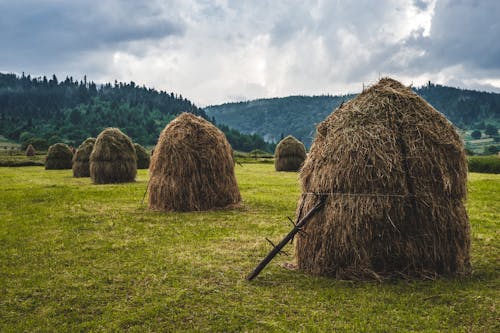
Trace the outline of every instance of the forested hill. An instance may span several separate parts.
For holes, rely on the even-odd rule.
[[[324,95],[322,96],[293,96],[281,98],[262,99],[236,103],[229,103],[208,107],[204,109],[209,117],[214,117],[216,121],[235,128],[244,133],[256,133],[263,136],[268,141],[277,141],[283,136],[291,134],[301,140],[309,147],[315,132],[315,125],[327,117],[343,101],[347,101],[356,95],[348,95],[338,96]],[[488,123],[498,127],[500,123],[500,94],[458,89],[429,83],[425,86],[414,90],[425,99],[459,128],[464,129],[482,128]]]
[[[43,150],[47,145],[59,142],[65,142],[76,146],[89,136],[95,137],[105,127],[118,127],[135,141],[144,145],[155,145],[160,132],[173,118],[182,112],[190,112],[208,119],[206,113],[181,95],[138,86],[134,82],[126,83],[116,82],[98,86],[94,82],[76,81],[69,77],[60,82],[55,75],[48,79],[46,77],[34,78],[30,76],[0,73],[0,134],[12,140],[25,143],[34,142]],[[245,135],[222,124],[219,128],[223,130],[234,149],[246,151],[257,149],[272,151],[274,146],[265,142],[259,135]]]

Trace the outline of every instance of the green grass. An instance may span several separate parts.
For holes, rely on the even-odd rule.
[[[275,173],[270,164],[246,164],[235,167],[244,202],[241,209],[198,213],[164,213],[148,211],[141,202],[147,182],[147,171],[140,169],[137,182],[123,185],[91,185],[89,179],[71,178],[71,171],[45,171],[42,167],[0,168],[0,332],[40,331],[44,332],[107,331],[205,331],[209,332],[248,331],[368,331],[372,332],[429,331],[483,332],[499,330],[500,273],[499,268],[500,175],[470,174],[468,208],[472,227],[472,276],[460,279],[440,279],[436,281],[400,281],[383,283],[338,281],[287,270],[281,267],[290,257],[277,257],[252,284],[243,279],[271,249],[263,237],[279,241],[291,228],[285,216],[293,216],[299,192],[297,173]]]

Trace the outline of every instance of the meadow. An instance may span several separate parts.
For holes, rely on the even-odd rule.
[[[136,182],[117,185],[91,185],[89,178],[73,178],[70,170],[46,171],[40,166],[0,168],[0,332],[36,331],[41,332],[110,331],[155,332],[184,331],[230,332],[235,331],[270,332],[311,331],[401,332],[405,331],[500,332],[500,228],[500,175],[470,173],[467,207],[472,229],[472,276],[422,281],[351,282],[311,276],[284,268],[284,264],[292,260],[294,246],[286,246],[291,256],[279,256],[251,283],[244,278],[270,250],[265,236],[277,242],[292,228],[286,216],[293,216],[300,190],[296,173],[276,173],[271,163],[245,163],[235,166],[243,201],[239,209],[191,213],[165,213],[150,211],[142,200],[148,179],[147,170],[140,170]]]

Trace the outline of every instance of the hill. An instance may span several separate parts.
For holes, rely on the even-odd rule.
[[[86,76],[82,82],[69,77],[60,82],[54,74],[49,80],[45,77],[33,78],[31,76],[0,73],[0,134],[9,139],[26,144],[33,143],[37,149],[45,150],[50,143],[63,142],[76,146],[88,137],[97,135],[105,127],[119,127],[135,141],[144,145],[155,145],[160,132],[173,118],[182,112],[189,112],[208,119],[205,112],[181,95],[138,86],[133,82],[128,83],[116,82],[98,86],[93,82],[87,82]],[[245,151],[256,149],[272,151],[274,147],[263,140],[260,136],[249,134],[245,135],[224,125],[220,126],[234,149]]]
[[[321,121],[343,102],[356,96],[352,94],[339,96],[326,95],[318,96],[293,96],[281,98],[262,99],[235,103],[228,103],[220,105],[206,107],[204,110],[209,117],[213,117],[218,123],[222,123],[235,128],[244,133],[255,133],[263,136],[266,140],[276,142],[282,137],[291,134],[302,141],[309,147],[315,132],[315,125]],[[485,130],[488,125],[497,128],[500,123],[500,94],[460,89],[429,83],[425,86],[414,90],[425,99],[459,128],[469,132],[474,129]]]

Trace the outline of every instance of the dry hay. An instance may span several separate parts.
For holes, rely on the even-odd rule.
[[[295,138],[293,136],[289,135],[279,142],[275,150],[274,162],[276,171],[298,171],[303,163],[307,156],[306,151],[304,144]]]
[[[89,159],[95,143],[96,139],[94,138],[87,138],[78,148],[75,153],[73,157],[73,164],[72,168],[74,177],[90,177],[90,163]]]
[[[137,165],[137,169],[147,169],[149,168],[150,160],[151,159],[145,148],[139,144],[138,143],[134,143],[135,151],[136,149]]]
[[[189,113],[183,113],[165,127],[160,136],[150,163],[149,202],[149,207],[154,210],[173,211],[199,211],[227,207],[239,203],[241,199],[234,172],[234,164],[232,156],[232,150],[223,133],[213,125],[202,118]]]
[[[101,132],[97,138],[90,156],[90,175],[92,182],[96,184],[117,183],[130,182],[134,181],[137,171],[137,166],[135,149],[129,137],[116,128],[107,128]]]
[[[25,154],[26,156],[31,157],[32,157],[36,155],[36,152],[35,148],[31,145],[33,144],[29,144],[26,149]]]
[[[317,134],[300,174],[303,193],[298,205],[297,214],[301,218],[317,201],[315,193],[327,193],[326,206],[312,218],[296,241],[296,262],[298,267],[310,273],[343,279],[404,277],[433,278],[438,275],[462,275],[470,272],[470,228],[465,208],[467,166],[462,142],[451,123],[409,88],[392,79],[385,78],[352,100],[342,105],[317,127]]]
[[[45,165],[45,169],[47,170],[72,169],[72,161],[73,155],[68,145],[61,143],[57,143],[49,147],[46,158]]]

